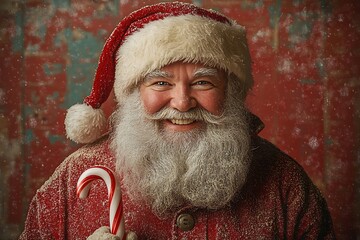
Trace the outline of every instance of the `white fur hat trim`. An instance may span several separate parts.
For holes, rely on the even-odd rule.
[[[224,23],[200,16],[188,14],[179,16],[169,16],[164,19],[151,22],[146,25],[126,38],[124,42],[117,52],[117,58],[115,76],[114,90],[116,98],[120,102],[128,95],[147,74],[155,70],[177,61],[198,62],[206,65],[223,69],[235,74],[243,83],[245,93],[253,86],[253,80],[251,72],[251,61],[244,27],[234,22],[228,23]]]

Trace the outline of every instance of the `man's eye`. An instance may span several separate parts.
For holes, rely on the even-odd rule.
[[[211,81],[203,80],[199,80],[197,81],[192,84],[193,88],[201,90],[208,90],[213,88],[214,86],[212,82]]]
[[[157,91],[165,91],[172,87],[171,83],[170,83],[166,81],[155,81],[149,85],[153,89]]]
[[[157,82],[156,82],[152,85],[163,86],[167,86],[170,84],[164,81],[159,81]]]
[[[193,83],[194,86],[205,87],[210,87],[214,86],[212,82],[204,80],[198,80],[200,81],[195,81],[197,82]]]
[[[205,85],[210,83],[207,81],[198,81],[194,84],[199,85]]]

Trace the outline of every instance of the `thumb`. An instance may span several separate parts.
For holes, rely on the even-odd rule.
[[[135,233],[130,231],[130,232],[127,233],[126,240],[137,240],[138,239],[136,234]]]
[[[117,236],[110,233],[110,228],[106,226],[101,226],[103,227],[98,228],[92,235],[87,238],[87,240],[120,240],[120,237]]]

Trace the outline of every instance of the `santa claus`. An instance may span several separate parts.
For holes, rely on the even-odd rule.
[[[333,239],[334,235],[330,216],[324,199],[301,167],[291,158],[257,135],[263,127],[262,122],[247,110],[244,104],[245,97],[252,86],[251,62],[244,28],[221,14],[189,4],[174,2],[148,6],[132,13],[121,21],[108,39],[102,52],[91,93],[82,104],[77,104],[68,110],[65,122],[68,137],[77,142],[87,144],[70,156],[58,167],[53,175],[37,192],[31,204],[22,238],[23,239],[117,239],[109,230],[107,192],[102,182],[94,183],[92,192],[85,201],[76,197],[76,183],[82,172],[94,165],[106,166],[114,170],[120,179],[123,197],[126,230],[135,233],[139,239]],[[119,106],[110,119],[111,130],[109,134],[101,135],[108,124],[99,108],[107,99],[113,88]]]

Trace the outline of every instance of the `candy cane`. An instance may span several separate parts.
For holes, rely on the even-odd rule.
[[[125,229],[125,225],[124,221],[122,200],[121,193],[120,184],[116,178],[112,170],[106,167],[100,166],[94,166],[83,172],[78,180],[77,185],[77,196],[82,199],[86,198],[89,194],[90,184],[93,180],[101,179],[105,182],[107,187],[110,206],[110,227],[111,233],[117,235],[123,240],[126,238]]]

